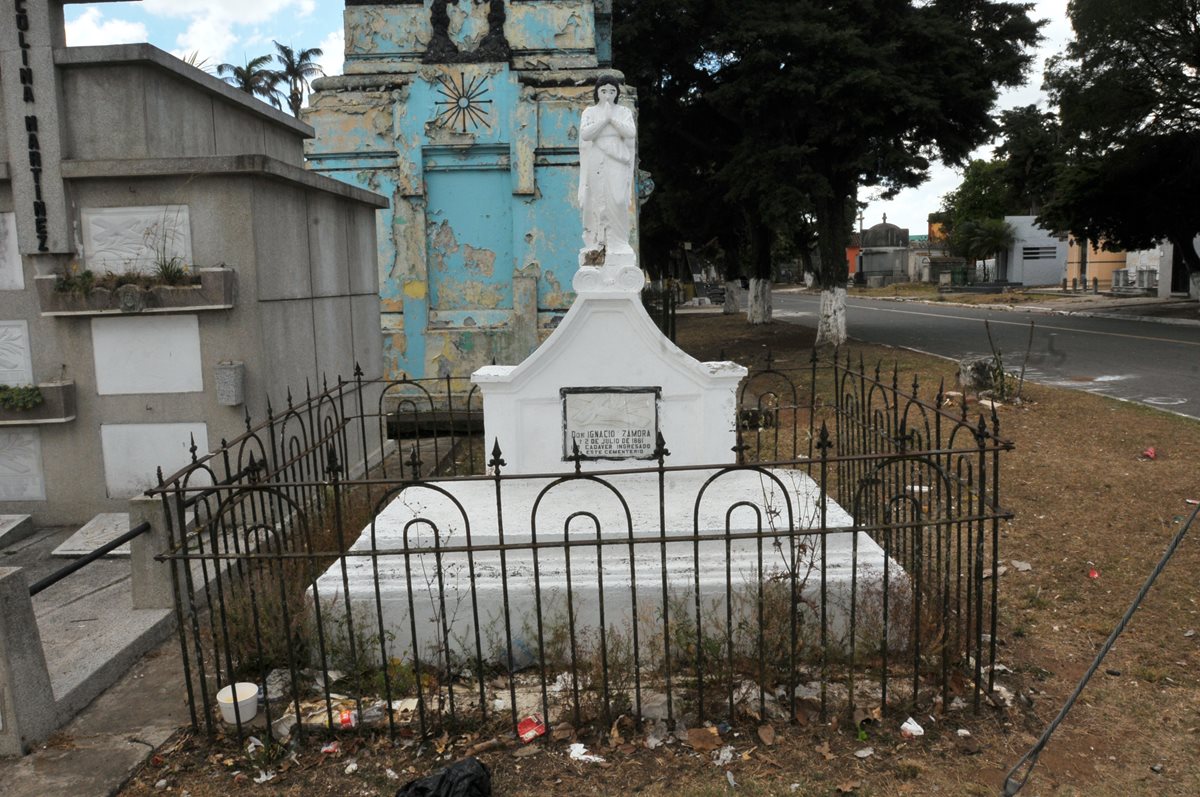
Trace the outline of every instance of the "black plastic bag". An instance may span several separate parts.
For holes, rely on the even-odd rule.
[[[412,781],[399,789],[395,797],[492,797],[490,771],[477,759],[471,756],[424,778]]]

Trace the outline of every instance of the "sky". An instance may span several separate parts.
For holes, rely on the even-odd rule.
[[[325,54],[318,60],[327,75],[341,73],[344,45],[342,25],[343,0],[144,0],[144,1],[67,6],[67,44],[74,46],[147,41],[182,58],[193,54],[213,65],[225,62],[243,64],[251,58],[274,51],[273,40],[297,49],[319,46]],[[859,198],[868,204],[863,213],[865,227],[881,222],[885,213],[888,221],[909,228],[910,234],[925,234],[928,214],[940,208],[941,197],[958,186],[962,172],[937,164],[930,171],[930,179],[918,188],[906,190],[887,202],[868,191]],[[1042,31],[1044,37],[1025,86],[1002,93],[996,112],[1031,104],[1047,105],[1040,88],[1046,59],[1062,51],[1071,34],[1067,13],[1067,0],[1034,0],[1034,18],[1048,20]],[[991,145],[979,149],[974,157],[990,157]]]

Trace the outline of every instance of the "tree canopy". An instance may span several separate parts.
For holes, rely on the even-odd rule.
[[[1196,188],[1200,183],[1200,2],[1196,0],[1145,0],[1134,5],[1115,0],[1074,0],[1068,8],[1075,34],[1064,56],[1050,64],[1046,82],[1058,107],[1063,141],[1069,141],[1055,175],[1053,195],[1038,217],[1041,225],[1065,231],[1108,249],[1144,249],[1163,239],[1171,240],[1195,279],[1200,275],[1200,258],[1193,243],[1200,230],[1200,214],[1196,213]]]
[[[889,194],[924,181],[932,158],[958,164],[996,130],[990,114],[1000,87],[1019,84],[1030,58],[1025,50],[1039,38],[1028,4],[982,0],[833,0],[639,0],[618,5],[615,60],[639,88],[650,84],[653,100],[641,105],[643,161],[675,208],[721,207],[727,237],[740,240],[761,265],[762,242],[810,224],[819,248],[818,280],[824,289],[845,286],[848,275],[844,252],[850,238],[859,188],[871,185]],[[654,234],[681,233],[666,213],[654,220],[667,228]],[[660,74],[671,84],[671,94],[654,87]],[[662,40],[648,33],[652,29],[667,32]],[[693,157],[684,167],[670,161]]]

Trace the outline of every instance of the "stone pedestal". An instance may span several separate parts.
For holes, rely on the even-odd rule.
[[[645,467],[653,458],[657,435],[661,434],[670,453],[667,465],[721,464],[734,462],[736,389],[747,369],[732,362],[701,363],[664,338],[639,301],[644,275],[635,265],[619,261],[598,267],[582,266],[573,280],[578,299],[551,337],[519,366],[485,366],[471,376],[483,393],[485,434],[488,448],[497,442],[507,463],[505,473],[546,473],[574,469],[574,445],[578,445],[588,467]]]

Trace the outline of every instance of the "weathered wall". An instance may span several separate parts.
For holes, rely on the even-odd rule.
[[[577,199],[577,128],[580,111],[591,102],[591,86],[598,74],[596,5],[581,0],[448,4],[427,0],[423,4],[347,6],[345,75],[318,81],[305,118],[318,133],[307,149],[310,168],[391,198],[391,208],[378,213],[378,254],[385,371],[393,375],[425,376],[466,375],[484,364],[520,362],[549,334],[573,301],[570,286],[582,240]],[[434,23],[439,6],[448,16],[440,46]],[[503,36],[499,36],[498,6],[504,7]],[[633,91],[625,91],[621,101],[633,107]]]

